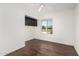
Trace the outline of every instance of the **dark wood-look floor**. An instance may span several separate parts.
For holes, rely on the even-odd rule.
[[[27,41],[25,43],[26,46],[9,54],[5,56],[77,56],[77,54],[73,46],[70,46],[62,44],[52,42],[40,40],[36,39],[31,39],[33,40]]]

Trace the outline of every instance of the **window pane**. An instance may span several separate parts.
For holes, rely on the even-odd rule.
[[[47,32],[51,34],[52,34],[52,19],[49,19],[47,22]]]
[[[43,33],[47,33],[52,34],[53,33],[52,30],[52,19],[45,19],[47,20],[42,20],[42,31]]]
[[[47,31],[47,20],[43,20],[42,23],[42,32],[46,33]]]

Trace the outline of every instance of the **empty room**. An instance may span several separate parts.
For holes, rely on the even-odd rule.
[[[0,3],[0,56],[78,56],[79,54],[79,4],[77,3]]]

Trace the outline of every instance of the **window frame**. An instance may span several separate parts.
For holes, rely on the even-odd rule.
[[[51,19],[43,19],[45,20],[41,20],[41,22],[42,28],[41,28],[43,33],[52,34],[53,34],[53,20]],[[46,27],[46,31],[44,31],[45,29],[43,29],[43,22],[46,21]],[[51,27],[50,33],[48,30],[49,25],[48,27],[49,23],[51,23],[50,25]],[[50,22],[50,21],[51,21],[52,22]]]

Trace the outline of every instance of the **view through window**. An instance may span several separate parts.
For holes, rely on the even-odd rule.
[[[52,24],[52,19],[45,19],[47,20],[42,20],[42,31],[43,33],[47,33],[52,34],[53,33],[52,29],[53,25],[52,27],[53,22]]]

